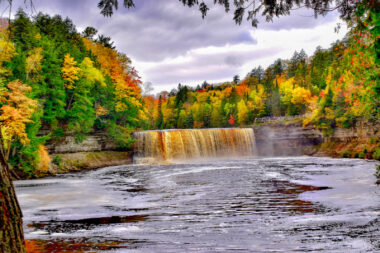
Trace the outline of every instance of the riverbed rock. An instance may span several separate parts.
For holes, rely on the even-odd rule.
[[[75,153],[53,154],[51,156],[53,161],[55,161],[49,173],[53,175],[61,173],[65,173],[69,172],[87,170],[110,166],[114,166],[128,164],[132,163],[132,153],[128,151],[102,151],[100,152],[79,152]]]

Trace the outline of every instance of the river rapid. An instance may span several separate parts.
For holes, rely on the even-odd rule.
[[[208,161],[162,165],[129,165],[104,168],[93,171],[62,175],[52,178],[14,182],[24,217],[24,228],[29,252],[184,252],[380,252],[380,188],[376,184],[375,169],[378,162],[353,159],[338,159],[307,157],[280,158],[255,158]]]

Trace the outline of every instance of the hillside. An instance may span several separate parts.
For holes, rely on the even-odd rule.
[[[352,23],[350,31],[342,41],[337,41],[328,49],[317,48],[312,56],[307,56],[303,50],[296,52],[290,60],[279,59],[267,68],[254,67],[242,81],[237,75],[233,81],[213,86],[206,82],[194,88],[179,84],[177,89],[161,93],[157,97],[141,95],[141,81],[129,58],[114,48],[111,38],[98,34],[95,28],[89,27],[80,34],[70,19],[57,16],[52,17],[41,13],[30,19],[21,9],[9,26],[9,30],[5,29],[7,22],[2,22],[0,65],[1,76],[0,83],[1,98],[0,102],[2,151],[12,166],[27,175],[32,176],[47,171],[51,163],[59,163],[59,158],[51,157],[48,152],[54,149],[54,143],[59,144],[72,137],[75,143],[82,143],[90,134],[99,133],[110,141],[115,150],[128,150],[133,140],[130,133],[137,129],[199,128],[249,126],[259,117],[305,115],[304,125],[312,125],[327,136],[333,133],[335,128],[352,128],[359,122],[366,121],[373,122],[380,117],[380,95],[378,44],[376,18],[369,17],[362,26]],[[378,140],[371,140],[371,157],[378,159],[380,153]]]

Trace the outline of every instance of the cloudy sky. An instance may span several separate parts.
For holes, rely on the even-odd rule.
[[[318,45],[327,48],[335,41],[342,38],[346,32],[346,28],[343,24],[340,33],[333,32],[338,23],[344,23],[338,19],[338,13],[331,13],[326,16],[315,19],[311,11],[303,9],[293,11],[291,16],[282,17],[269,23],[261,21],[257,29],[251,27],[248,22],[238,26],[233,22],[231,14],[226,14],[221,7],[212,7],[206,18],[202,20],[200,12],[195,8],[191,9],[185,7],[177,0],[135,0],[136,8],[128,10],[121,8],[110,18],[106,18],[100,15],[97,5],[98,0],[34,0],[35,10],[53,15],[58,14],[71,18],[80,33],[86,26],[92,26],[98,29],[100,33],[111,37],[119,51],[126,53],[132,60],[134,65],[138,70],[143,82],[152,82],[156,92],[173,89],[180,83],[190,85],[195,85],[206,80],[212,83],[231,81],[233,76],[237,74],[243,77],[254,67],[261,65],[265,68],[278,58],[287,59],[291,57],[296,50],[304,49],[308,55],[312,54]],[[14,0],[16,8],[21,5],[25,9],[24,0]],[[6,7],[4,2],[0,7],[1,14]],[[32,13],[28,6],[27,13]]]

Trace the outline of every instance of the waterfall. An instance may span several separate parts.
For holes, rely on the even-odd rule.
[[[183,160],[199,158],[226,157],[234,157],[251,156],[256,154],[256,144],[253,128],[216,128],[214,129],[196,129],[174,130],[141,131],[133,133],[136,140],[134,147],[134,159],[135,163],[147,163],[172,160]]]

